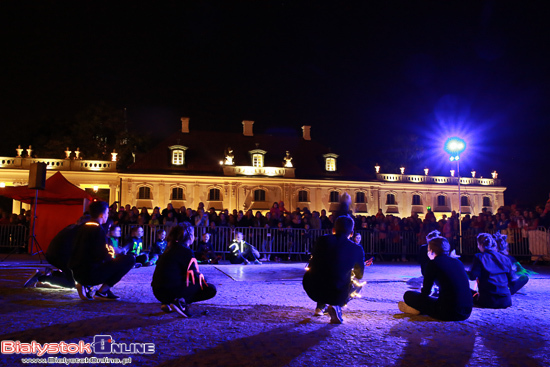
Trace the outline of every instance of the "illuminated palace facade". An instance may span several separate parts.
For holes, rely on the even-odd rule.
[[[301,137],[254,134],[252,121],[243,121],[243,133],[225,133],[189,130],[189,118],[181,118],[181,129],[142,156],[137,156],[134,163],[125,170],[117,170],[115,152],[111,161],[99,161],[81,159],[80,152],[67,149],[64,159],[34,158],[30,149],[16,149],[16,157],[0,157],[0,186],[27,185],[30,165],[35,162],[47,163],[48,177],[59,170],[73,184],[83,189],[96,192],[98,196],[112,203],[116,201],[134,206],[152,208],[158,205],[161,209],[171,202],[176,209],[183,206],[196,209],[201,201],[206,208],[268,211],[274,202],[284,201],[286,208],[292,210],[297,207],[320,211],[324,209],[330,212],[335,208],[342,193],[350,193],[354,214],[375,215],[380,207],[383,212],[405,217],[416,211],[422,217],[429,207],[439,216],[459,210],[459,203],[463,213],[478,214],[484,208],[494,213],[504,203],[504,188],[493,171],[493,178],[461,177],[461,199],[458,198],[458,177],[430,176],[427,170],[424,175],[393,174],[380,173],[378,167],[368,174],[312,139],[309,126],[303,126]],[[19,203],[14,203],[14,211],[18,210]]]

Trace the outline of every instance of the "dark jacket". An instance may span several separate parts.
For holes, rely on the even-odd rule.
[[[99,224],[95,222],[89,222],[79,227],[75,237],[72,254],[69,263],[69,268],[72,269],[76,279],[81,275],[86,277],[103,263],[113,260],[114,252],[111,246],[107,244],[107,240],[105,232]]]
[[[439,296],[436,302],[438,310],[438,314],[444,316],[441,318],[451,320],[468,318],[471,313],[473,305],[473,300],[467,275],[463,264],[458,260],[445,255],[439,255],[433,260],[427,262],[424,269],[424,280],[421,293],[426,296],[430,295],[434,282],[437,282],[439,286]]]
[[[153,288],[174,288],[185,287],[187,282],[187,274],[188,270],[193,270],[195,277],[195,282],[198,282],[198,274],[195,263],[196,261],[193,251],[189,248],[180,244],[176,243],[169,246],[159,258],[154,272],[151,284]]]
[[[473,261],[472,267],[468,273],[470,280],[474,280],[478,279],[479,299],[477,303],[480,307],[489,308],[505,308],[511,306],[511,296],[508,284],[512,279],[513,275],[511,262],[508,257],[496,251],[486,249],[485,252],[476,254]]]
[[[326,235],[319,238],[313,250],[312,257],[308,267],[309,269],[304,276],[303,281],[303,285],[306,292],[311,299],[317,302],[335,305],[343,305],[349,297],[349,292],[351,285],[352,270],[356,278],[362,279],[364,270],[364,252],[362,247],[349,240],[345,235]]]

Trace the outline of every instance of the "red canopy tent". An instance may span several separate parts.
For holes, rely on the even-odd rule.
[[[45,190],[38,190],[38,198],[36,210],[35,237],[42,250],[45,252],[50,242],[59,231],[68,225],[74,223],[81,217],[87,206],[89,201],[93,200],[93,197],[83,190],[70,183],[59,171],[46,180]],[[30,189],[26,186],[21,186],[17,187],[10,187],[0,188],[0,195],[34,205],[36,190]]]

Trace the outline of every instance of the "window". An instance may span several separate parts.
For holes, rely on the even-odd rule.
[[[298,193],[298,202],[308,202],[308,191],[302,190],[301,189]]]
[[[183,165],[184,161],[184,155],[183,151],[178,149],[179,150],[173,150],[172,153],[172,164],[175,165]]]
[[[412,205],[422,205],[421,196],[417,194],[415,194],[414,196],[413,194],[412,201]]]
[[[325,158],[325,170],[328,172],[335,172],[336,170],[336,160],[338,157],[339,156],[333,153],[329,153],[322,156]]]
[[[493,205],[491,205],[491,201],[490,197],[483,197],[483,206],[485,207],[489,207]]]
[[[387,194],[386,206],[387,205],[396,205],[395,195],[393,194]]]
[[[336,160],[333,158],[327,158],[326,161],[326,171],[336,171]]]
[[[471,205],[469,203],[469,198],[466,196],[462,196],[461,199],[461,206],[467,206]]]
[[[171,201],[172,200],[184,200],[183,195],[183,188],[176,187],[172,189]]]
[[[253,154],[252,159],[252,163],[253,167],[263,167],[263,155],[261,154]]]
[[[171,164],[173,165],[180,166],[185,164],[185,152],[188,148],[184,146],[180,145],[172,145],[174,146],[169,146],[168,148],[171,152]]]
[[[443,195],[438,195],[437,198],[437,206],[446,206],[446,197]]]
[[[265,191],[260,189],[254,191],[254,201],[265,201]]]
[[[149,187],[143,186],[144,187],[140,187],[138,193],[138,199],[151,199],[151,190]]]
[[[340,202],[339,201],[339,192],[337,191],[331,191],[330,194],[329,202],[334,203]]]
[[[211,201],[220,201],[220,190],[215,188],[211,189],[210,188],[209,193],[208,200]]]
[[[355,199],[355,203],[365,203],[366,201],[365,197],[365,193],[363,192],[357,192],[356,195]]]

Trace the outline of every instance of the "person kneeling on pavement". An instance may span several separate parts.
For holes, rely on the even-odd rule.
[[[326,235],[319,238],[312,252],[312,256],[303,279],[303,288],[311,299],[318,303],[314,315],[321,317],[326,309],[331,317],[330,323],[335,323],[339,324],[343,322],[341,307],[345,305],[358,294],[362,286],[357,280],[363,277],[365,262],[363,248],[349,239],[353,233],[354,221],[348,216],[339,216],[336,221],[333,230],[334,235]]]
[[[242,264],[247,265],[253,262],[254,264],[261,265],[261,262],[259,261],[260,255],[259,251],[253,246],[247,242],[243,240],[243,232],[235,232],[235,238],[229,246],[230,251],[231,249],[230,258],[230,262],[233,264]]]
[[[91,220],[80,227],[77,232],[75,237],[72,254],[68,264],[73,273],[77,290],[81,299],[86,300],[100,299],[105,300],[115,300],[120,298],[111,291],[112,287],[122,279],[135,264],[135,257],[131,255],[120,254],[115,257],[115,251],[107,242],[106,234],[101,226],[108,220],[109,212],[108,203],[101,201],[95,201],[90,204],[89,209]],[[102,284],[98,291],[94,291],[93,286]]]
[[[168,236],[168,246],[166,250],[158,259],[151,284],[154,296],[162,303],[161,309],[165,312],[177,311],[182,317],[190,317],[191,315],[188,308],[189,304],[213,298],[217,292],[216,287],[212,284],[208,284],[203,276],[200,272],[197,260],[194,256],[193,251],[188,247],[195,241],[194,228],[187,222],[183,222],[172,228]]]
[[[462,321],[469,318],[473,307],[473,301],[467,274],[462,263],[457,259],[449,256],[450,244],[446,238],[437,236],[429,239],[427,250],[427,255],[430,259],[426,264],[424,270],[424,278],[421,292],[411,291],[404,292],[404,301],[398,303],[399,311],[414,315],[423,314],[444,321]],[[431,297],[432,286],[437,282],[439,286],[439,298]]]

